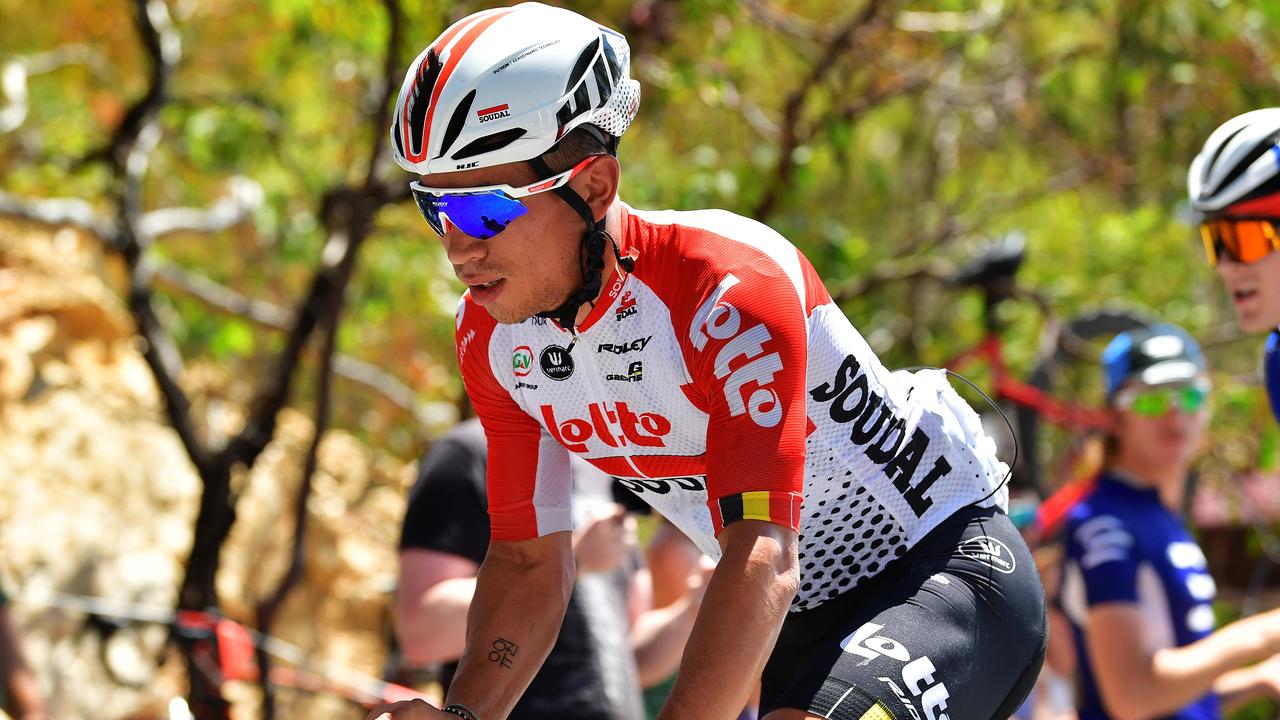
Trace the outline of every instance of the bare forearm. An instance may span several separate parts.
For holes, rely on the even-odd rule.
[[[557,562],[530,563],[491,550],[480,570],[467,622],[466,648],[446,701],[464,704],[485,720],[500,720],[507,716],[538,670],[555,642],[573,586],[573,564],[566,537],[563,557]]]
[[[454,578],[437,583],[415,597],[398,599],[396,607],[396,628],[397,638],[404,655],[411,663],[418,665],[434,662],[448,662],[456,660],[462,655],[466,644],[467,615],[476,587],[476,578]]]
[[[685,597],[668,606],[651,610],[642,614],[637,620],[631,632],[632,645],[635,653],[639,681],[642,687],[647,688],[657,684],[667,678],[677,670],[697,616],[697,605],[691,597]]]
[[[795,532],[771,525],[749,544],[730,543],[708,587],[671,695],[659,716],[660,720],[683,720],[687,718],[735,718],[744,705],[761,673],[795,594],[798,580]],[[733,526],[759,521],[741,521]]]
[[[2,610],[0,614],[0,674],[3,678],[5,703],[5,711],[19,720],[27,718],[44,718],[48,716],[45,701],[34,676],[27,665],[23,655],[17,630],[7,610]]]
[[[1137,719],[1157,717],[1168,714],[1193,702],[1216,689],[1219,680],[1236,670],[1269,654],[1267,637],[1254,631],[1247,622],[1234,624],[1190,645],[1157,651],[1151,658],[1149,672],[1135,673],[1136,677],[1126,678],[1116,704],[1113,713],[1120,717]]]

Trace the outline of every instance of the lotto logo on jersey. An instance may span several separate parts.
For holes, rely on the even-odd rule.
[[[908,709],[914,720],[921,719],[912,699],[918,699],[924,711],[924,717],[928,720],[949,720],[947,713],[949,693],[943,682],[935,681],[936,667],[926,655],[913,659],[907,648],[897,641],[880,634],[884,626],[867,621],[839,644],[846,653],[863,658],[859,665],[867,665],[884,657],[904,664],[900,676],[906,691],[892,678],[882,677],[877,678],[888,685]]]
[[[775,427],[782,419],[782,405],[776,391],[768,386],[783,366],[779,353],[765,353],[764,345],[773,339],[767,327],[762,323],[741,331],[741,313],[735,306],[722,300],[725,293],[741,281],[730,273],[696,312],[690,328],[689,338],[695,349],[701,352],[712,339],[725,341],[716,355],[714,369],[715,377],[724,381],[724,394],[731,416],[748,415],[760,427]],[[736,369],[730,370],[730,364],[737,364]],[[746,396],[750,386],[756,387]]]
[[[556,417],[554,405],[545,404],[540,407],[540,412],[548,430],[556,441],[573,452],[585,454],[588,450],[587,441],[596,438],[607,447],[618,448],[630,446],[653,447],[665,447],[664,437],[671,433],[672,425],[669,419],[656,413],[637,413],[631,410],[625,402],[606,403],[591,403],[587,408],[587,419],[578,418],[562,419]]]

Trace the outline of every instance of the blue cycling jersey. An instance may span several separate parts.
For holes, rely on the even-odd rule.
[[[1280,421],[1280,328],[1270,334],[1265,347],[1264,362],[1264,373],[1265,383],[1274,416]]]
[[[1108,603],[1133,603],[1141,608],[1147,647],[1152,650],[1188,645],[1212,633],[1215,623],[1212,605],[1216,592],[1204,555],[1180,517],[1162,504],[1155,490],[1135,486],[1113,473],[1102,472],[1095,488],[1070,510],[1064,532],[1065,548],[1062,606],[1071,623],[1081,674],[1080,720],[1102,720],[1110,717],[1104,709],[1084,637],[1084,626],[1089,608]],[[1207,720],[1220,718],[1217,696],[1210,694],[1166,717],[1182,720]]]

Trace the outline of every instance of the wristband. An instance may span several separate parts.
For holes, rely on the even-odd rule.
[[[468,708],[460,704],[454,703],[442,708],[442,711],[454,714],[466,720],[479,720],[478,716]]]

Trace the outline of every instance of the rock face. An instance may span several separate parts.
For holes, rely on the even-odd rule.
[[[186,682],[180,661],[162,652],[166,631],[157,625],[136,625],[112,632],[98,629],[77,613],[43,607],[39,598],[51,590],[167,607],[174,603],[190,544],[202,486],[178,439],[168,426],[149,370],[136,348],[132,322],[112,285],[113,270],[93,241],[68,230],[51,234],[0,223],[0,541],[0,574],[24,634],[27,655],[61,720],[159,717]],[[310,514],[305,573],[280,614],[273,634],[303,648],[308,658],[379,676],[389,635],[388,606],[395,573],[395,547],[413,467],[374,452],[349,435],[334,430],[322,443]],[[256,603],[273,589],[286,565],[292,537],[292,509],[312,425],[307,416],[290,409],[282,413],[276,437],[249,473],[239,479],[238,521],[223,551],[218,586],[226,616],[252,626]],[[238,403],[252,388],[230,371],[193,364],[182,379],[208,432],[232,432],[239,428]],[[360,716],[348,701],[280,690],[278,717],[347,718]],[[227,687],[239,718],[259,717],[257,689],[246,683]]]

